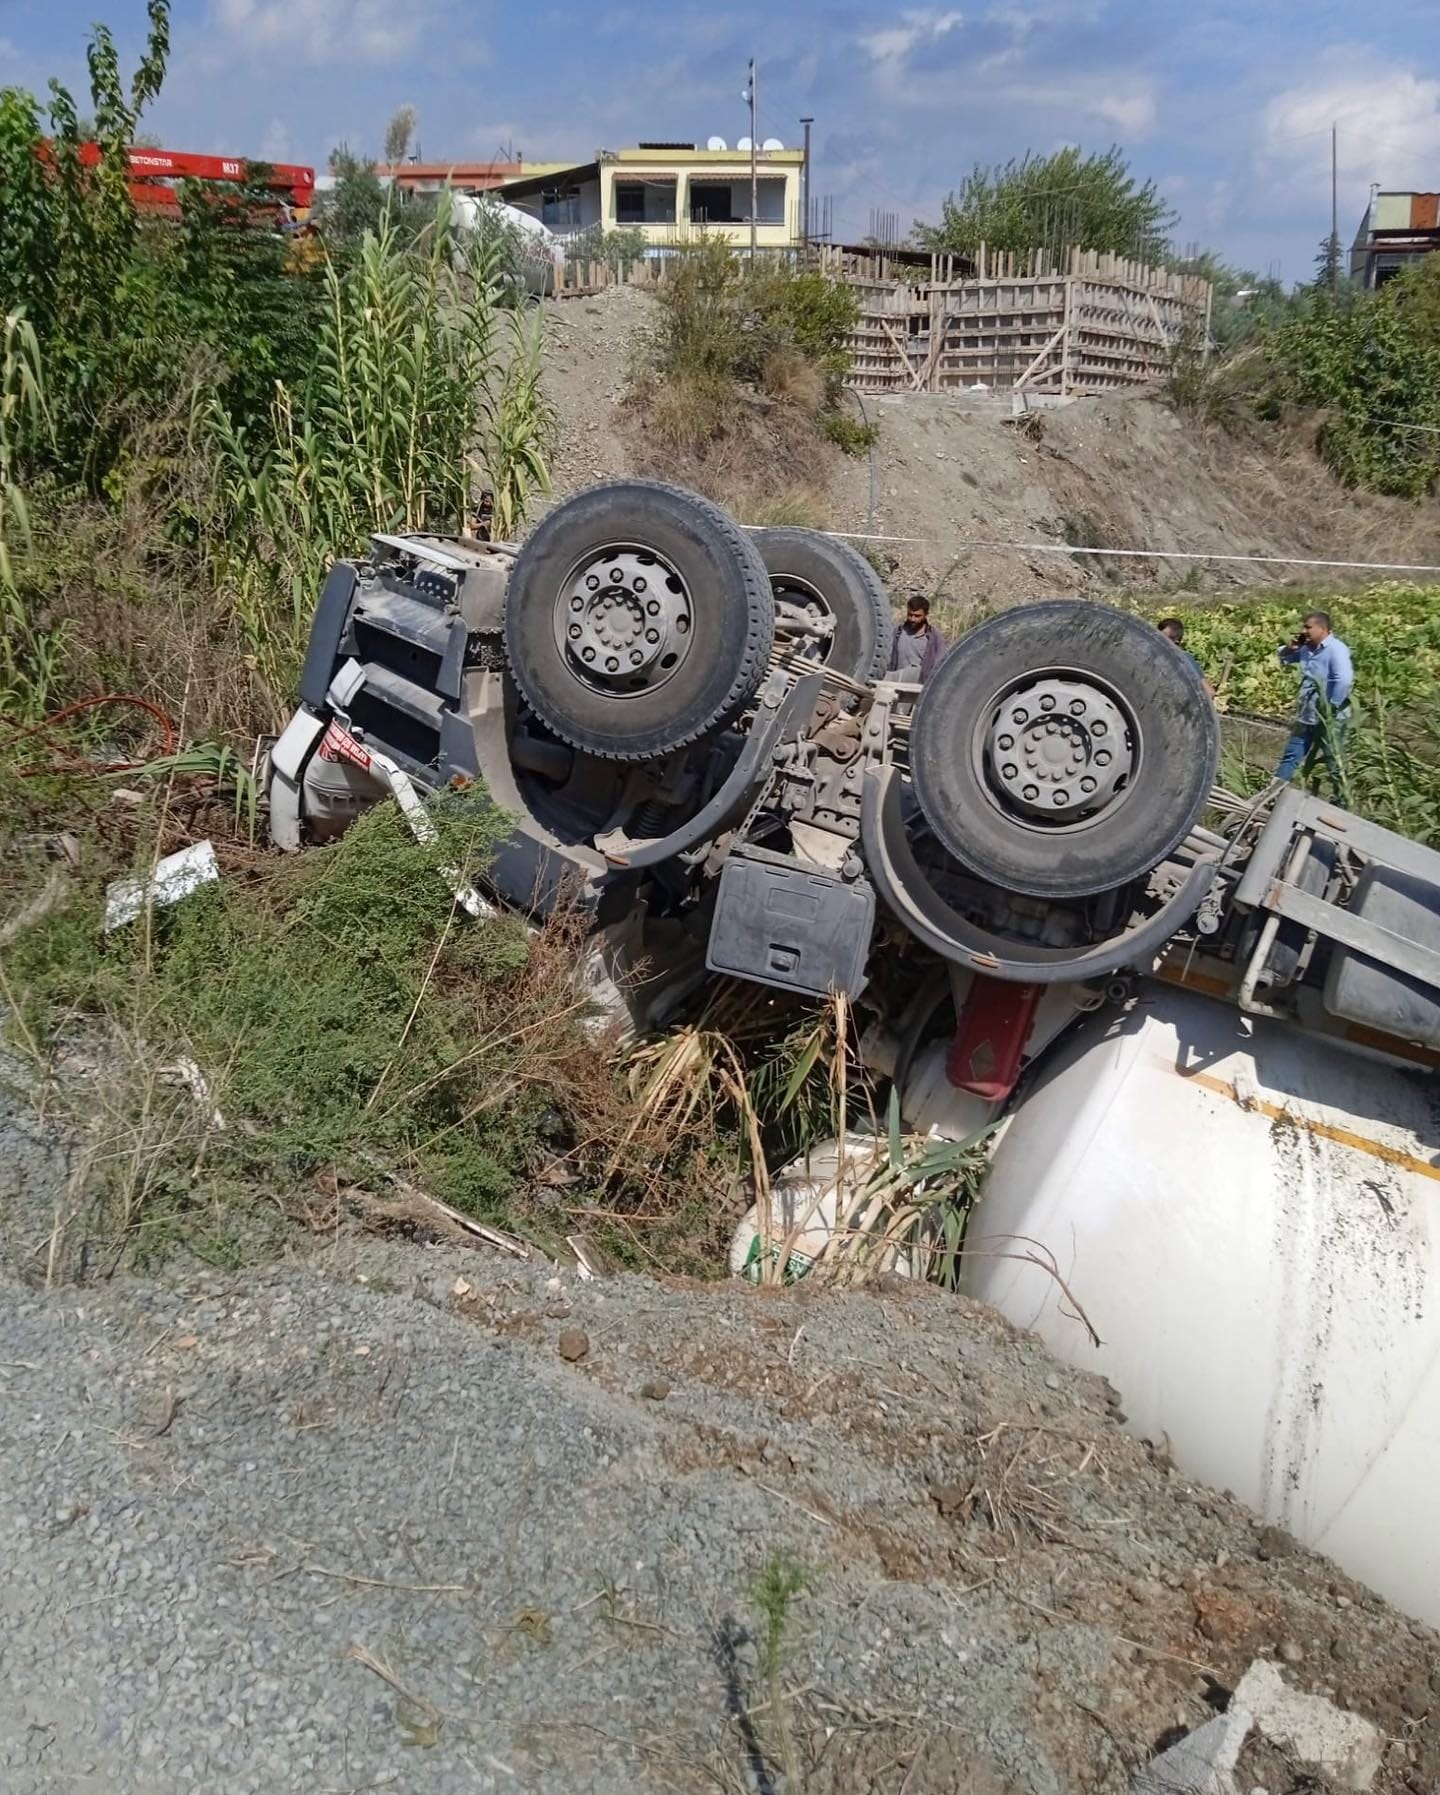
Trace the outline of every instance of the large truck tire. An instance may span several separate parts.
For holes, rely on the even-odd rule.
[[[751,698],[766,668],[774,632],[774,605],[766,569],[745,534],[719,508],[695,494],[665,484],[628,481],[596,485],[555,509],[538,526],[518,555],[506,595],[504,636],[507,658],[521,694],[544,724],[572,747],[607,759],[640,762],[659,758],[730,722]]]
[[[1197,667],[1152,626],[1128,614],[1092,602],[1054,601],[1015,608],[978,626],[944,658],[918,699],[910,739],[911,770],[920,807],[942,845],[965,869],[1004,890],[1037,897],[1078,898],[1117,888],[1147,873],[1173,852],[1195,823],[1213,786],[1219,750],[1218,724]]]
[[[751,531],[751,538],[765,564],[777,603],[787,603],[833,623],[833,631],[815,659],[820,663],[856,681],[869,682],[886,670],[892,627],[887,593],[870,564],[847,543],[801,527],[769,527]]]

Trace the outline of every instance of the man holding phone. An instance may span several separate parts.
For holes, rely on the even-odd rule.
[[[1330,616],[1321,610],[1306,614],[1301,631],[1277,650],[1282,663],[1301,667],[1301,684],[1296,718],[1275,776],[1287,782],[1318,753],[1323,757],[1336,797],[1344,801],[1345,787],[1341,755],[1350,718],[1350,702],[1353,685],[1353,665],[1348,647],[1333,633]]]

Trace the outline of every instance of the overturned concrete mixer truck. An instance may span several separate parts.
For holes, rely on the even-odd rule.
[[[708,501],[666,485],[620,481],[595,487],[552,509],[521,547],[427,536],[376,536],[369,557],[333,567],[317,604],[296,713],[270,756],[270,827],[282,847],[330,838],[377,799],[479,781],[514,824],[485,876],[494,895],[535,915],[576,903],[592,918],[596,955],[619,972],[634,1026],[654,1027],[711,972],[813,996],[845,991],[867,1018],[866,1057],[895,1086],[909,1126],[959,1139],[997,1120],[985,1193],[967,1234],[968,1287],[1073,1362],[1111,1377],[1135,1428],[1413,1611],[1440,1623],[1440,1534],[1425,1522],[1440,1473],[1440,1088],[1440,854],[1289,787],[1244,799],[1218,788],[1219,724],[1194,665],[1141,619],[1090,601],[1041,602],[996,614],[961,638],[923,688],[886,673],[891,625],[885,592],[867,562],[841,541],[800,529],[743,530]],[[1038,1260],[1047,1255],[1082,1301],[1100,1347]]]

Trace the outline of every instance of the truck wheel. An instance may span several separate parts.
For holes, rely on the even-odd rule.
[[[659,483],[615,482],[590,488],[548,514],[518,555],[506,594],[504,633],[508,661],[519,689],[536,714],[556,735],[577,749],[605,758],[638,762],[659,758],[731,720],[752,696],[765,669],[773,638],[774,606],[763,564],[744,534],[718,508],[697,495]]]
[[[777,527],[754,530],[750,535],[768,571],[777,607],[777,628],[784,635],[787,607],[816,623],[832,625],[829,637],[798,637],[800,655],[860,681],[869,681],[883,672],[888,658],[891,624],[887,593],[868,562],[846,543],[803,528]]]
[[[921,809],[943,845],[962,866],[1001,889],[1038,897],[1075,898],[1117,888],[1155,868],[1184,839],[1206,802],[1215,774],[1220,739],[1215,714],[1195,664],[1141,620],[1097,603],[1058,601],[1019,607],[980,625],[944,658],[918,699],[910,739],[910,767]]]

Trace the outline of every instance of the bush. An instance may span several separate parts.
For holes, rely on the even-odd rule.
[[[566,262],[579,266],[588,264],[603,265],[618,274],[626,274],[647,257],[647,239],[641,230],[629,226],[609,231],[599,225],[594,225],[572,237],[565,245]]]
[[[528,1175],[553,1154],[557,1128],[587,1140],[598,1117],[614,1109],[616,1134],[626,1117],[612,1070],[580,1028],[572,977],[574,941],[563,918],[535,937],[514,917],[476,923],[452,911],[441,866],[481,869],[505,820],[477,794],[451,794],[431,807],[440,835],[432,847],[416,842],[392,803],[366,813],[336,845],[293,860],[273,859],[107,937],[99,927],[104,887],[91,870],[80,893],[32,927],[7,949],[4,971],[16,1035],[43,1063],[59,1034],[73,1039],[79,1018],[106,1044],[102,1078],[86,1079],[72,1120],[86,1146],[72,1190],[75,1214],[122,1249],[143,1251],[157,1229],[191,1238],[226,1201],[236,1211],[300,1200],[315,1174],[328,1170],[375,1187],[391,1170],[467,1213],[492,1221],[514,1221]],[[206,1109],[185,1092],[136,1156],[162,1057],[179,1053],[204,1070]],[[223,1130],[206,1124],[209,1108],[224,1115]]]
[[[1440,256],[1431,256],[1373,293],[1362,295],[1346,306],[1317,295],[1304,317],[1281,328],[1273,339],[1274,377],[1267,404],[1271,412],[1287,401],[1323,412],[1319,445],[1323,457],[1345,483],[1413,499],[1430,492],[1440,476]]]
[[[751,264],[724,240],[703,237],[672,256],[657,290],[659,319],[651,346],[652,364],[639,384],[652,423],[668,441],[695,454],[726,433],[743,406],[743,391],[760,391],[795,414],[821,420],[821,432],[827,436],[849,364],[847,340],[858,316],[858,300],[852,289],[778,259]],[[848,439],[843,423],[833,440]]]
[[[827,439],[837,445],[845,454],[857,458],[867,454],[878,439],[878,426],[865,422],[844,411],[837,409],[826,413],[822,427]]]

